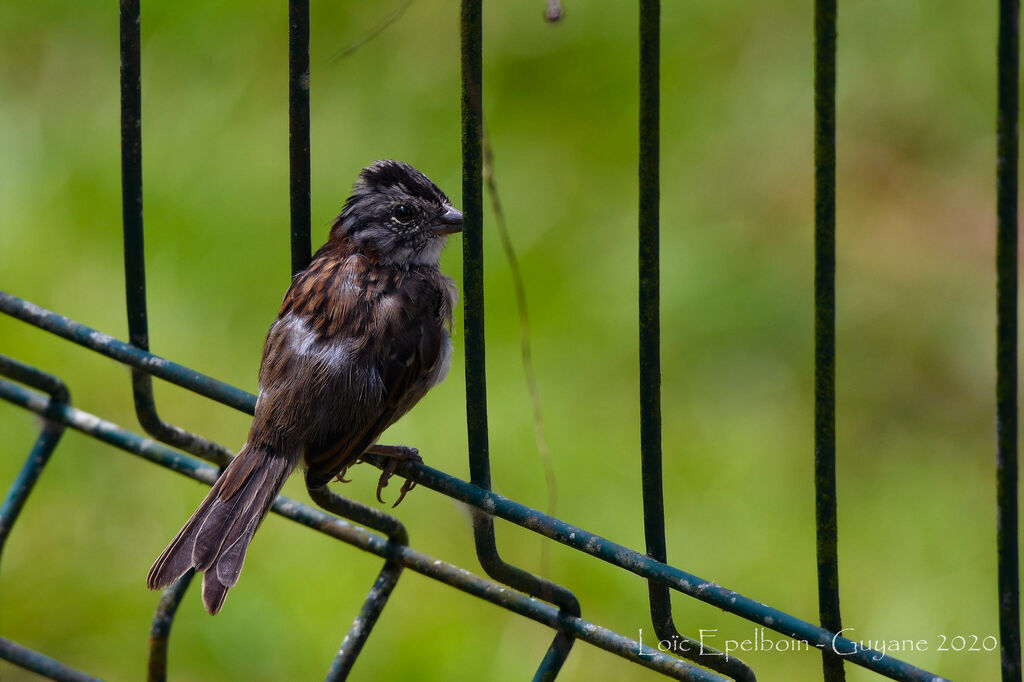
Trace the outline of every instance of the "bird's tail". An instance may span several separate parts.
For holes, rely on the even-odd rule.
[[[247,443],[227,467],[194,513],[154,563],[148,574],[147,583],[150,589],[163,588],[175,581],[193,566],[204,573],[202,596],[205,607],[213,615],[221,609],[228,590],[237,582],[249,543],[295,465],[299,459],[269,452],[266,448],[252,446]]]

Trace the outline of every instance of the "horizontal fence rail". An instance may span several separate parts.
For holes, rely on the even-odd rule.
[[[836,651],[846,660],[895,679],[935,682],[944,679],[900,660],[864,647],[841,636],[674,567],[650,558],[641,553],[418,462],[404,461],[397,466],[396,474],[470,505],[490,516],[504,519],[647,579],[693,597],[770,629],[824,650]],[[251,414],[255,404],[254,395],[144,351],[140,351],[121,341],[5,292],[0,292],[0,312],[16,317],[134,367],[146,368],[156,376],[225,404],[240,403],[243,410]],[[40,395],[32,402],[23,390],[18,394],[8,381],[0,389],[1,398],[42,413],[50,402]],[[186,474],[202,467],[215,477],[216,468],[198,464],[179,454],[173,459],[163,459],[163,465]],[[364,459],[380,469],[386,465],[380,456],[366,455]],[[145,441],[162,452],[173,452],[150,441]],[[116,446],[123,441],[119,438],[112,440],[103,439]],[[197,479],[213,483],[197,475],[192,475]],[[96,420],[90,416],[83,421]]]
[[[724,679],[669,655],[579,618],[567,616],[556,608],[493,582],[480,578],[461,568],[419,552],[310,506],[279,495],[273,506],[274,512],[290,520],[374,554],[474,596],[553,628],[570,632],[574,637],[679,680],[719,680]],[[48,420],[72,428],[117,448],[134,454],[150,462],[209,485],[213,484],[219,474],[219,469],[68,405],[55,402],[51,397],[0,379],[0,398],[38,414],[46,416]],[[0,656],[22,665],[27,657],[16,659],[2,656],[8,650],[25,648],[0,638]],[[26,666],[43,675],[49,669],[43,664]]]

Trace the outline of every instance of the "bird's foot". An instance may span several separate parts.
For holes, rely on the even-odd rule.
[[[390,479],[394,474],[399,463],[405,461],[424,462],[415,447],[374,444],[365,452],[386,456],[388,460],[380,476],[376,493],[377,498],[381,505],[385,503],[381,495],[383,489],[387,486]],[[415,487],[415,482],[407,478],[401,487],[399,497],[391,507],[397,507],[403,500],[407,493]]]

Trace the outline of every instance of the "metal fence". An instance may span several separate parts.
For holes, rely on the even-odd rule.
[[[552,628],[553,638],[534,679],[554,680],[577,639],[678,680],[755,680],[754,671],[735,656],[727,657],[678,632],[671,613],[671,589],[820,649],[825,681],[843,680],[845,661],[897,680],[937,680],[941,677],[841,637],[837,559],[835,450],[835,186],[836,0],[815,1],[815,408],[814,433],[820,627],[669,565],[666,553],[661,444],[659,278],[659,109],[660,1],[640,0],[639,235],[639,313],[642,475],[646,554],[628,548],[492,492],[488,446],[483,295],[482,74],[481,0],[463,0],[461,9],[464,277],[467,416],[471,481],[464,481],[418,462],[400,463],[397,474],[471,506],[478,559],[491,581],[412,549],[404,527],[396,517],[322,490],[312,496],[323,511],[280,496],[273,506],[274,513],[385,559],[382,568],[327,674],[329,680],[346,678],[404,569],[409,569]],[[42,431],[0,508],[0,550],[67,426],[170,470],[211,485],[232,454],[225,448],[159,418],[152,390],[153,375],[245,413],[254,411],[254,395],[148,352],[141,161],[140,1],[120,0],[123,222],[129,339],[126,343],[6,292],[0,292],[0,311],[131,367],[135,409],[143,429],[170,448],[73,407],[68,390],[60,378],[0,354],[0,398],[46,418]],[[1003,680],[1021,680],[1017,507],[1017,211],[1019,0],[1000,0],[998,56],[997,273],[997,439],[999,603]],[[496,516],[648,580],[653,628],[686,661],[583,619],[580,603],[568,587],[545,580],[501,559],[493,531]],[[289,1],[291,260],[294,273],[310,261],[309,0]],[[193,577],[191,572],[164,592],[152,622],[148,679],[167,677],[168,641],[175,612]],[[13,641],[0,637],[0,658],[56,680],[96,679]],[[365,457],[380,468],[381,459]]]

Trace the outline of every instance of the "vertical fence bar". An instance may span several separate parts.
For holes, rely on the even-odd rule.
[[[482,117],[480,110],[480,99],[482,84],[482,33],[480,0],[463,0],[461,8],[462,74],[463,81],[462,96],[463,208],[463,249],[464,273],[463,294],[465,313],[465,367],[467,402],[467,423],[471,481],[478,486],[491,489],[488,443],[484,338],[483,274]]]
[[[27,459],[7,494],[0,503],[0,557],[7,539],[24,505],[46,466],[64,431],[64,425],[54,421],[47,421],[44,426]],[[48,393],[52,404],[68,404],[70,400],[69,390],[63,381],[57,377],[33,368],[5,355],[0,354],[0,374]]]
[[[471,482],[487,491],[491,489],[486,394],[483,270],[483,119],[481,98],[482,88],[482,0],[462,0],[460,14],[462,91],[461,95],[463,174],[463,239],[465,366],[468,440]],[[498,554],[492,517],[475,509],[473,516],[474,539],[479,560],[488,575],[533,596],[556,604],[571,615],[579,617],[582,611],[574,594],[565,588],[503,561]],[[556,677],[571,649],[574,638],[559,630],[535,674],[534,680],[550,680]]]
[[[660,0],[641,0],[639,7],[640,64],[639,75],[639,207],[638,212],[640,427],[643,513],[647,556],[667,564],[662,458],[660,322]],[[739,680],[755,680],[754,672],[736,656],[728,656],[680,634],[673,623],[669,586],[648,580],[651,615],[655,632],[660,640],[687,644],[679,648],[683,656]]]
[[[309,0],[289,0],[289,145],[290,181],[291,266],[293,275],[307,266],[311,259],[310,134],[310,60],[309,53],[310,33]]]
[[[403,565],[388,559],[369,592],[359,613],[352,625],[330,666],[325,679],[329,682],[346,679],[353,667],[382,611],[386,605],[403,571]],[[307,480],[307,490],[313,500],[321,507],[337,515],[387,535],[389,545],[407,547],[409,542],[408,532],[402,523],[395,517],[337,494],[324,485],[316,488],[310,487]]]
[[[820,625],[837,633],[842,629],[839,603],[835,439],[835,263],[836,69],[837,0],[816,0],[814,18],[815,200],[815,271],[814,275],[815,305],[814,324],[815,344],[814,477],[815,481],[817,565]],[[823,670],[825,682],[838,682],[845,679],[842,659],[823,649]]]
[[[659,231],[660,172],[660,0],[642,0],[639,4],[640,28],[639,113],[639,257],[639,365],[640,387],[640,434],[644,525],[647,556],[661,562],[667,562],[663,490],[661,415],[660,318],[660,237]],[[649,582],[650,606],[655,629],[659,637],[666,638],[665,630],[673,629],[668,586]]]
[[[1002,679],[1006,682],[1021,680],[1020,607],[1018,524],[1018,422],[1018,363],[1017,354],[1018,332],[1017,312],[1018,298],[1018,199],[1019,19],[1020,0],[1000,0],[998,40],[997,165],[997,230],[996,253],[997,285],[996,395],[997,421],[996,435],[998,580]]]
[[[142,172],[141,97],[141,48],[140,0],[120,0],[120,73],[121,119],[122,203],[127,317],[130,344],[144,350],[149,349],[144,246]],[[232,453],[225,448],[162,420],[156,410],[151,375],[133,368],[132,373],[133,398],[139,422],[147,432],[163,441],[221,465],[230,461]]]
[[[2,556],[6,541],[16,520],[54,450],[59,442],[64,431],[64,425],[48,421],[44,426],[29,455],[7,494],[0,505],[0,558]]]
[[[141,102],[141,54],[140,0],[120,0],[120,70],[121,124],[122,204],[126,282],[126,300],[129,313],[129,341],[140,348],[148,349],[148,325],[147,321],[143,229]]]
[[[15,523],[63,434],[66,427],[62,421],[47,419],[25,462],[0,505],[0,558]],[[47,417],[58,408],[70,404],[70,394],[66,385],[60,378],[24,364],[5,355],[0,355],[0,374],[48,393],[49,401],[40,412],[42,416]],[[0,660],[4,660],[52,679],[70,682],[95,682],[95,678],[75,670],[47,656],[0,637]]]
[[[167,678],[169,639],[171,630],[177,610],[187,591],[195,575],[195,571],[192,567],[184,575],[164,590],[155,613],[151,627],[149,645],[147,682],[165,682]]]
[[[384,565],[373,585],[360,611],[331,664],[324,682],[336,682],[347,679],[352,669],[383,609],[395,587],[404,567],[402,564],[388,560]]]

